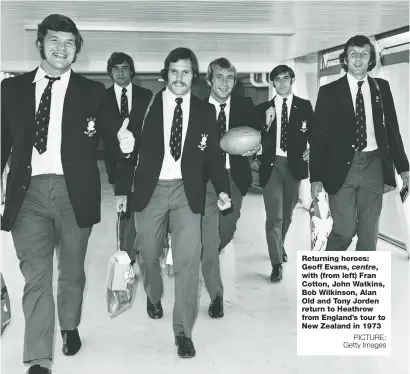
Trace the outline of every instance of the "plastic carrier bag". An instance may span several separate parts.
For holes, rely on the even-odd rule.
[[[329,235],[332,229],[333,222],[330,211],[328,203],[324,192],[321,192],[316,199],[312,201],[311,206],[309,210],[310,214],[311,238],[311,251],[325,251]]]
[[[1,332],[0,336],[1,336],[8,325],[10,324],[11,320],[11,312],[10,301],[6,285],[5,284],[2,274],[0,272],[1,284]]]
[[[124,231],[119,229],[122,221],[119,214],[118,216],[117,223],[117,252],[112,255],[109,259],[108,268],[106,287],[106,292],[107,310],[111,317],[115,317],[129,309],[132,305],[137,285],[137,277],[127,252],[120,250],[120,244],[122,239],[120,233]]]

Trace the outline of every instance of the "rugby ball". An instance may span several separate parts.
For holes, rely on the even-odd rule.
[[[241,126],[239,127],[235,127],[231,129],[222,136],[220,140],[220,146],[223,151],[229,154],[234,155],[241,155],[253,149],[258,146],[261,142],[261,136],[260,132],[251,127],[245,126]]]

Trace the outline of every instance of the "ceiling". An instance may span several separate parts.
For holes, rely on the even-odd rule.
[[[191,48],[198,56],[201,71],[205,71],[209,62],[215,58],[224,56],[231,60],[240,72],[269,72],[274,64],[346,43],[347,39],[356,34],[372,35],[409,25],[409,2],[389,0],[355,1],[285,1],[197,0],[161,1],[151,0],[115,1],[91,0],[61,1],[35,1],[1,0],[1,71],[31,71],[38,63],[39,56],[34,44],[36,36],[36,25],[52,12],[66,15],[74,20],[82,33],[85,43],[75,65],[76,71],[89,72],[105,72],[107,58],[113,51],[123,51],[133,56],[137,72],[158,72],[162,68],[165,57],[174,47],[183,46]]]

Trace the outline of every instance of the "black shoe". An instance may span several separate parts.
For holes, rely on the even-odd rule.
[[[277,264],[272,266],[272,272],[270,277],[270,281],[273,282],[279,281],[282,280],[283,276],[282,275],[282,266],[281,264]]]
[[[195,357],[196,353],[192,340],[184,336],[186,335],[182,332],[175,337],[175,343],[178,347],[178,356],[182,358],[191,358]]]
[[[51,374],[51,371],[48,369],[37,364],[32,366],[28,369],[27,374]]]
[[[147,297],[147,312],[150,318],[155,319],[159,319],[163,317],[163,311],[161,303],[161,301],[160,301],[156,304],[151,303],[151,302],[149,299],[149,297]]]
[[[208,313],[211,318],[221,318],[224,316],[223,305],[223,299],[221,296],[217,296],[211,303],[208,310]]]
[[[288,255],[284,252],[282,255],[282,262],[288,262]]]
[[[63,346],[62,350],[64,355],[68,356],[72,356],[76,354],[80,349],[82,344],[79,336],[78,329],[74,329],[76,330],[61,330],[61,334],[63,339]]]

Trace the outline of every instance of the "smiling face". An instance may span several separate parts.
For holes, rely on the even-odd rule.
[[[371,56],[371,49],[370,45],[366,44],[362,47],[356,46],[350,46],[347,51],[346,63],[348,68],[349,73],[359,80],[364,78],[368,70],[369,65]]]
[[[170,91],[175,95],[179,97],[183,96],[189,92],[191,88],[193,76],[192,66],[190,60],[179,60],[176,62],[170,62],[168,70],[168,81],[167,86]]]
[[[211,89],[211,95],[214,99],[220,103],[226,102],[230,96],[233,89],[235,85],[235,72],[222,68],[218,66],[214,66],[212,73],[212,79],[208,84]]]
[[[73,33],[48,30],[48,31],[44,38],[43,44],[43,48],[45,59],[42,60],[41,66],[47,74],[54,76],[58,76],[70,69],[71,65],[75,58],[76,53],[75,37]],[[37,48],[41,48],[40,43]]]

